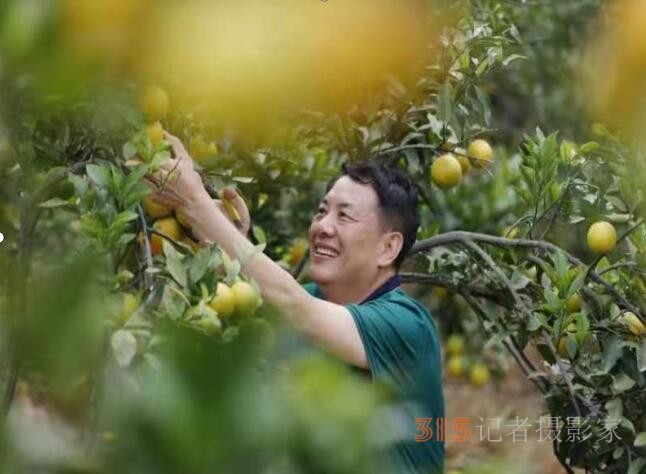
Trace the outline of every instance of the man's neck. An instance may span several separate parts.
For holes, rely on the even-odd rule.
[[[394,269],[390,268],[380,274],[372,281],[362,285],[359,282],[349,285],[345,282],[340,283],[334,282],[326,284],[319,284],[319,288],[325,296],[327,301],[342,305],[354,303],[359,303],[363,301],[392,277],[397,273]]]

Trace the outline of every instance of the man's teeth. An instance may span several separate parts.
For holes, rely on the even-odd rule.
[[[336,251],[331,249],[320,247],[316,247],[316,253],[322,255],[328,256],[331,257],[335,257],[339,255],[340,254]]]

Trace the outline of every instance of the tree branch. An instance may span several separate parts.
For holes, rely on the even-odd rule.
[[[437,274],[428,274],[412,272],[401,272],[399,274],[404,283],[422,283],[445,288],[451,292],[460,293],[464,290],[468,291],[472,296],[488,299],[495,303],[508,309],[510,308],[509,303],[500,298],[499,293],[491,290],[485,287],[470,286],[461,284],[457,284]]]
[[[561,252],[569,260],[571,264],[581,267],[587,267],[584,262],[557,246],[549,242],[527,239],[508,239],[501,237],[485,234],[463,231],[453,231],[437,235],[431,238],[417,242],[412,248],[407,257],[409,258],[417,253],[425,252],[434,248],[463,243],[466,239],[475,242],[480,242],[500,247],[509,248],[538,249],[547,252]],[[618,301],[620,305],[634,313],[646,324],[646,320],[639,309],[631,303],[611,284],[605,280],[596,272],[593,271],[589,273],[593,281],[600,284]]]
[[[498,276],[507,287],[519,308],[526,316],[530,316],[531,313],[512,286],[511,283],[500,267],[494,262],[490,255],[485,252],[476,244],[468,239],[464,239],[464,244],[477,253]],[[571,400],[575,409],[577,416],[581,417],[581,412],[576,399],[574,388],[566,370],[558,355],[557,351],[552,342],[549,336],[543,328],[541,333],[554,356],[557,364],[568,388]]]

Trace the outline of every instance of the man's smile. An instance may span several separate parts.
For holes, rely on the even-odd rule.
[[[322,258],[334,258],[339,256],[340,252],[334,248],[330,246],[323,244],[315,244],[313,247],[313,255]]]

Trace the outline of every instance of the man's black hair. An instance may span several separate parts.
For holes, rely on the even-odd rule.
[[[347,176],[356,182],[363,184],[369,184],[376,192],[384,223],[388,228],[402,233],[403,237],[402,249],[394,261],[395,267],[398,269],[416,240],[416,235],[420,222],[418,206],[419,199],[417,190],[409,178],[398,168],[382,164],[373,159],[363,161],[343,163],[341,174],[328,183],[327,190],[328,192],[341,176]]]

